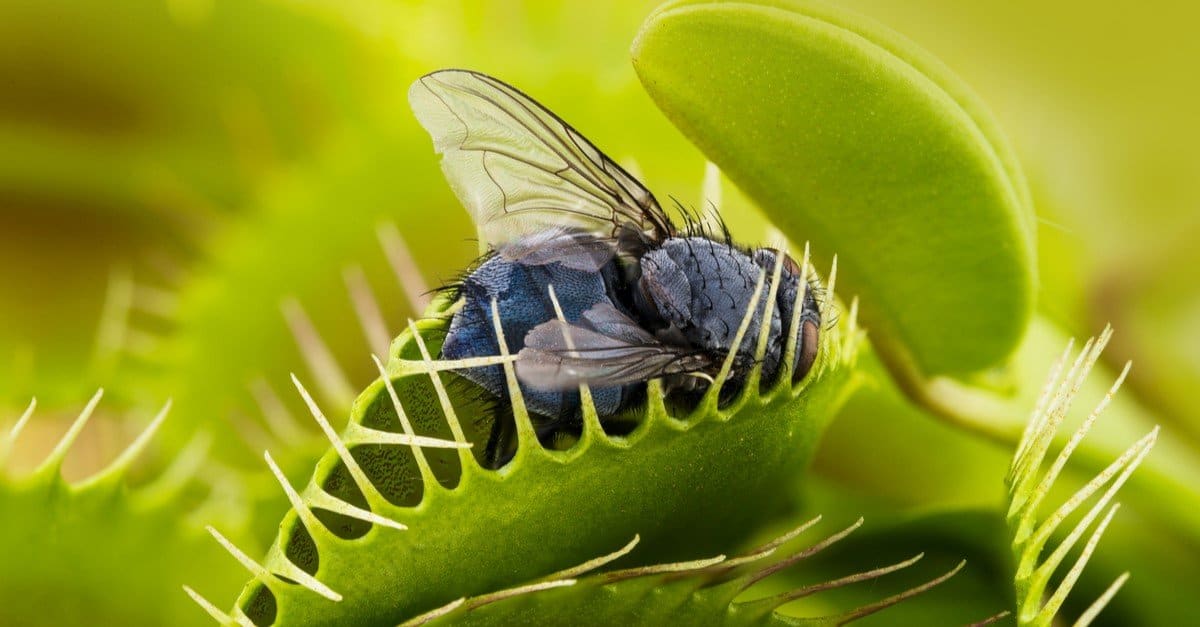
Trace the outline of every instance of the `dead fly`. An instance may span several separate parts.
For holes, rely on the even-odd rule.
[[[443,358],[456,359],[500,354],[491,314],[494,302],[509,349],[518,355],[515,367],[524,400],[543,443],[582,427],[579,384],[589,385],[600,420],[612,417],[644,397],[646,381],[659,378],[668,396],[701,393],[720,369],[751,302],[760,275],[765,269],[769,281],[776,264],[775,249],[744,249],[695,227],[679,231],[648,190],[568,124],[512,86],[480,73],[447,69],[427,75],[413,84],[408,95],[417,118],[431,135],[448,182],[474,220],[490,251],[457,287],[463,305],[453,316],[442,350]],[[797,263],[786,257],[770,320],[764,320],[768,290],[764,289],[735,358],[728,386],[739,390],[753,366],[760,326],[770,324],[762,375],[769,383],[779,373],[801,277]],[[813,290],[806,288],[792,373],[802,378],[815,360],[820,319]],[[503,466],[516,451],[513,417],[497,415],[484,457],[491,467]],[[459,372],[508,406],[508,393],[503,367],[496,365]]]

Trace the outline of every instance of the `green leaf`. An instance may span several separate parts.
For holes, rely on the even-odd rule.
[[[1024,180],[1012,155],[984,108],[946,68],[904,39],[862,19],[807,1],[716,2],[691,0],[667,4],[649,17],[633,46],[633,63],[646,89],[666,115],[795,241],[811,241],[818,260],[838,253],[845,285],[862,299],[862,316],[882,357],[902,381],[917,385],[935,376],[963,377],[1004,363],[1023,335],[1034,303],[1034,221]]]

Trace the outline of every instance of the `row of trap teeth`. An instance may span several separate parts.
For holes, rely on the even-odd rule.
[[[764,617],[791,602],[830,590],[875,580],[913,566],[924,557],[923,553],[895,563],[747,601],[734,600],[756,584],[825,550],[849,536],[863,525],[862,517],[848,527],[804,548],[774,561],[768,560],[785,545],[821,521],[818,516],[783,535],[740,556],[732,558],[720,555],[705,559],[652,565],[596,574],[599,569],[633,552],[641,539],[637,536],[618,550],[525,584],[474,597],[462,597],[406,621],[401,627],[415,627],[518,597],[527,597],[551,589],[573,587],[591,575],[591,585],[608,585],[638,578],[669,576],[674,580],[692,577],[697,588],[717,583],[736,582],[724,588],[721,601],[727,606],[736,605],[739,612]],[[874,614],[928,591],[956,575],[966,565],[964,560],[944,574],[881,600],[817,619],[822,624],[846,624]],[[186,585],[185,591],[214,618],[223,624],[233,623],[250,627],[254,624],[239,610],[232,616],[226,615]],[[259,579],[264,580],[273,576],[266,569],[252,560],[212,528],[213,536]],[[299,570],[286,574],[297,583],[333,601],[341,600],[340,596],[307,574]],[[1006,616],[1005,612],[974,624],[979,626],[993,623]],[[289,498],[299,499],[289,491]]]
[[[312,511],[320,508],[357,520],[398,531],[407,529],[396,514],[405,509],[392,503],[377,489],[350,451],[355,446],[372,444],[408,446],[425,487],[440,485],[423,450],[429,448],[457,450],[461,466],[479,465],[440,375],[440,371],[503,364],[509,383],[517,426],[518,450],[535,445],[538,441],[516,382],[513,360],[493,306],[493,323],[501,353],[497,356],[455,361],[435,360],[421,333],[421,326],[409,320],[409,329],[421,358],[417,360],[395,359],[386,367],[377,356],[372,358],[401,426],[401,433],[373,429],[351,421],[339,436],[299,377],[291,377],[302,399],[368,505],[360,508],[332,495],[313,481],[301,493],[289,484],[268,451],[265,462],[279,482],[297,516],[307,530],[324,526]],[[323,397],[338,407],[349,407],[353,394],[349,379],[299,303],[293,300],[284,303],[284,316]],[[452,439],[441,439],[417,435],[400,401],[392,380],[408,376],[429,376]],[[366,339],[376,354],[388,354],[391,335],[377,300],[360,269],[352,268],[345,273],[346,285]],[[331,601],[341,601],[342,595],[286,559],[276,573],[252,559],[210,526],[209,531],[257,580],[269,589],[282,585],[281,577]],[[393,225],[379,228],[380,241],[399,282],[414,308],[427,305],[426,289],[411,255]],[[293,444],[306,433],[265,380],[254,380],[251,389],[263,412],[270,432],[286,444]],[[822,332],[818,363],[809,377],[816,378],[837,365],[857,339],[856,302],[851,305],[844,346],[834,346],[836,334]],[[787,342],[785,368],[789,368],[798,345],[799,317],[807,288],[816,278],[805,246],[802,287],[799,291]],[[185,591],[216,620],[224,623],[253,624],[240,607],[227,615],[186,585]],[[741,345],[768,277],[764,270],[759,277],[754,296],[739,328],[734,345]],[[586,386],[581,386],[585,407],[585,438],[603,433]],[[837,265],[835,257],[820,313],[822,321],[832,319]],[[730,375],[734,354],[727,358],[701,406],[716,402],[718,391]],[[784,256],[778,255],[768,291],[766,317],[772,314]],[[769,325],[764,325],[755,349],[760,363],[768,341]],[[255,433],[252,439],[261,443],[265,434]],[[760,375],[758,366],[751,375],[756,383]],[[563,315],[555,300],[557,314]]]
[[[1017,566],[1015,577],[1019,624],[1050,624],[1085,567],[1107,527],[1119,508],[1119,503],[1112,502],[1118,491],[1149,453],[1157,439],[1159,428],[1155,427],[1064,502],[1046,519],[1039,522],[1038,511],[1071,456],[1089,432],[1127,376],[1131,364],[1127,363],[1104,396],[1076,430],[1044,473],[1042,467],[1054,439],[1084,382],[1112,335],[1111,328],[1106,327],[1099,337],[1088,341],[1073,361],[1069,359],[1074,343],[1069,344],[1053,368],[1024,432],[1006,478],[1009,492],[1009,506],[1006,519],[1013,536],[1012,549]],[[1096,617],[1128,579],[1129,573],[1123,573],[1084,611],[1075,624],[1087,625]],[[1098,498],[1057,547],[1042,559],[1043,553],[1054,534],[1067,517],[1099,493]],[[1045,592],[1050,580],[1069,552],[1094,523],[1094,527],[1079,556],[1051,594]],[[1067,362],[1072,365],[1064,372]]]
[[[721,584],[720,601],[727,607],[735,606],[739,614],[764,618],[785,604],[823,592],[859,583],[868,582],[913,566],[923,558],[923,554],[892,564],[748,601],[735,600],[754,585],[827,549],[855,532],[864,522],[862,517],[848,527],[804,548],[774,561],[769,560],[783,547],[819,522],[819,516],[741,556],[730,558],[720,555],[711,558],[639,567],[596,574],[599,569],[633,552],[641,538],[635,536],[631,542],[616,551],[523,585],[475,597],[463,597],[407,621],[400,627],[415,627],[518,597],[527,597],[551,589],[577,586],[588,575],[590,584],[606,586],[637,578],[670,577],[663,582],[691,580],[696,589]],[[822,624],[846,624],[873,614],[932,589],[954,576],[966,565],[961,561],[951,570],[935,578],[891,596],[835,615],[813,619]]]
[[[392,384],[395,377],[376,356],[373,360],[402,428],[401,433],[373,429],[351,421],[341,435],[335,430],[307,389],[296,376],[292,376],[293,382],[309,411],[366,501],[368,508],[358,507],[333,496],[315,483],[310,483],[301,494],[289,483],[268,451],[264,455],[267,465],[282,487],[293,509],[307,530],[325,527],[312,510],[322,509],[365,522],[398,531],[408,529],[403,523],[387,514],[399,510],[375,486],[349,450],[353,447],[369,444],[407,446],[413,455],[424,486],[440,485],[424,452],[428,447],[459,450],[459,461],[464,466],[475,461],[468,450],[473,446],[467,439],[438,372],[453,367],[471,367],[501,363],[502,359],[488,358],[450,364],[434,361],[416,324],[410,321],[410,329],[423,357],[419,368],[420,373],[430,377],[453,437],[449,440],[417,435]],[[270,588],[278,586],[282,577],[332,601],[341,601],[341,595],[289,561],[274,572],[252,559],[213,528],[209,527],[210,532],[251,574],[254,579]],[[215,619],[221,623],[254,624],[239,607],[229,616],[195,591],[185,585],[185,591]],[[258,395],[269,399],[274,397],[268,390]],[[276,412],[275,402],[269,401]]]
[[[83,490],[103,484],[115,486],[124,478],[126,473],[147,446],[169,413],[171,402],[167,401],[153,419],[115,459],[86,478],[74,484],[75,488]],[[36,465],[27,478],[54,481],[60,480],[62,468],[68,454],[93,415],[103,396],[103,389],[94,394],[50,452]],[[20,436],[34,415],[38,403],[34,398],[8,431],[0,436],[0,475],[5,468]],[[181,472],[169,470],[160,478],[177,484],[176,478]],[[166,486],[158,485],[154,491],[161,491]]]

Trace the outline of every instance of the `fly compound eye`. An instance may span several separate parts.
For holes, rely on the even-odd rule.
[[[811,320],[804,320],[802,327],[801,340],[797,357],[796,370],[792,381],[797,382],[803,379],[811,369],[816,359],[819,343],[818,344],[819,325]]]
[[[801,269],[798,263],[792,258],[790,254],[784,253],[783,267],[786,272],[797,277],[801,275]]]
[[[785,275],[796,276],[800,276],[801,269],[798,263],[785,251],[771,247],[766,247],[756,250],[754,256],[755,260],[760,266],[769,270],[773,269],[775,264],[775,260],[779,255],[783,255],[783,260],[782,265]]]

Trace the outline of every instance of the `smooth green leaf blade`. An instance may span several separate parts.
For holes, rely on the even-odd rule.
[[[648,19],[633,47],[634,64],[645,87],[666,115],[744,190],[792,240],[813,242],[819,258],[839,254],[844,283],[862,298],[862,314],[881,353],[892,366],[926,376],[963,375],[1002,364],[1024,334],[1034,302],[1033,220],[1023,178],[994,125],[950,72],[897,36],[820,6],[799,2],[678,2],[663,7]]]

